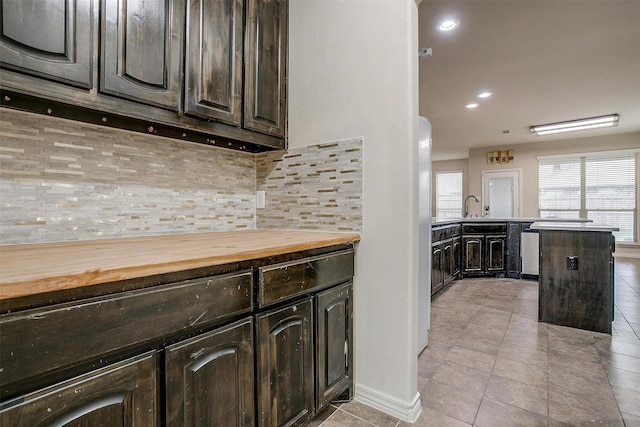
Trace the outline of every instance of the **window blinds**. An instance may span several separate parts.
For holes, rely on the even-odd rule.
[[[619,232],[614,233],[618,241],[627,242],[638,242],[636,227],[638,210],[637,152],[626,152],[619,154],[611,152],[571,157],[547,158],[539,158],[539,217],[548,217],[552,216],[590,219],[597,223],[607,224],[620,228]]]

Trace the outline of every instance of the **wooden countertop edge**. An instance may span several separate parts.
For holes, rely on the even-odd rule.
[[[135,265],[89,269],[62,275],[34,277],[27,280],[17,280],[13,278],[8,282],[4,276],[0,281],[0,300],[100,284],[155,275],[244,261],[266,257],[336,245],[353,243],[360,240],[360,235],[356,233],[279,231],[267,230],[263,233],[255,230],[233,232],[223,232],[227,235],[234,233],[234,239],[239,233],[263,234],[269,236],[283,236],[294,241],[277,244],[260,244],[254,249],[230,249],[226,254],[193,258],[179,258],[174,261]],[[0,253],[7,248],[16,248],[17,253],[28,253],[28,245],[9,246],[0,247]],[[92,241],[96,247],[113,245],[118,239]],[[74,242],[57,242],[49,244],[35,245],[54,248],[64,245],[73,246]],[[80,248],[93,246],[87,241],[77,242]],[[145,237],[143,240],[153,243],[153,237]],[[180,240],[187,235],[175,235],[175,239]],[[302,241],[295,241],[296,236],[303,236]],[[212,235],[221,235],[221,233],[205,233]],[[123,244],[130,239],[122,239]],[[6,260],[0,258],[0,263]],[[156,236],[161,238],[169,236]]]

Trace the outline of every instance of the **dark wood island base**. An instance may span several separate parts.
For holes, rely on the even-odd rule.
[[[611,325],[614,313],[614,257],[615,243],[612,232],[617,230],[613,227],[590,224],[564,224],[536,223],[531,227],[540,231],[540,263],[538,320],[542,322],[611,334]]]

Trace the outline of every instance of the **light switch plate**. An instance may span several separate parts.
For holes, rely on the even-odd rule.
[[[265,191],[263,190],[258,190],[256,193],[256,207],[257,209],[261,209],[265,208],[266,201],[265,200],[266,196],[265,195]]]

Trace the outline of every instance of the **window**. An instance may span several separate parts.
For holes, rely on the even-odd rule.
[[[539,158],[539,214],[540,218],[549,217],[580,218],[590,219],[597,223],[607,224],[620,228],[620,232],[614,232],[617,242],[638,242],[638,232],[636,228],[638,221],[638,181],[637,177],[638,153],[625,151],[561,157]]]
[[[462,171],[451,171],[447,172],[436,172],[436,215],[437,219],[454,218],[462,217]]]

